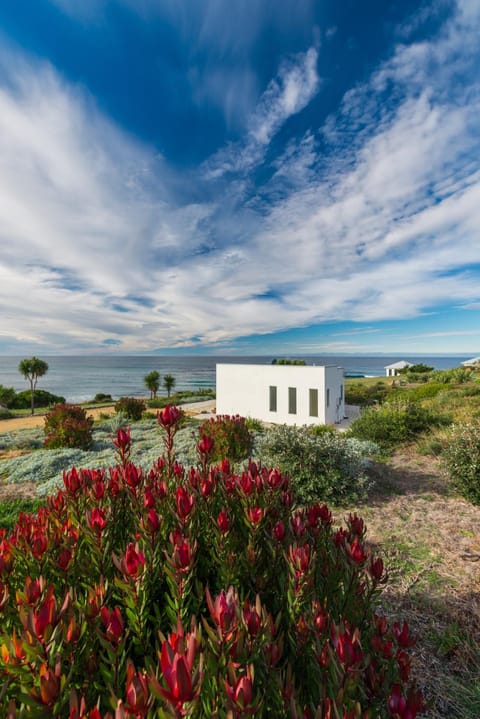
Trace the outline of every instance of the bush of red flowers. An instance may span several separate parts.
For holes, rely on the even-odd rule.
[[[49,449],[64,448],[62,447],[88,449],[93,440],[92,430],[93,422],[93,418],[87,417],[86,410],[80,406],[67,404],[58,404],[49,411],[45,417],[44,431],[45,435],[44,446]]]
[[[199,432],[200,438],[207,437],[211,439],[213,443],[210,453],[211,460],[216,462],[226,458],[233,462],[242,461],[248,456],[252,446],[252,436],[248,428],[246,418],[239,416],[219,415],[202,423],[199,428]]]
[[[174,436],[183,416],[179,409],[169,406],[157,415],[164,434],[165,452],[147,473],[130,461],[130,430],[120,429],[114,441],[118,451],[118,464],[107,471],[74,469],[64,472],[64,488],[34,515],[20,515],[14,531],[0,535],[0,716],[12,718],[112,719],[282,717],[322,719],[415,718],[422,710],[422,696],[410,683],[410,648],[414,642],[406,623],[392,624],[372,611],[383,574],[382,559],[372,557],[364,543],[365,525],[357,515],[350,515],[345,528],[333,529],[331,513],[326,505],[297,506],[288,481],[280,472],[250,462],[240,474],[233,473],[228,461],[211,465],[209,437],[200,438],[198,465],[187,470],[175,461]]]

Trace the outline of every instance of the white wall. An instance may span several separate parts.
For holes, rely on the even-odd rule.
[[[240,415],[274,423],[293,425],[334,423],[342,420],[344,416],[344,372],[342,368],[331,366],[261,365],[216,364],[216,414]],[[310,388],[318,391],[318,417],[310,416],[309,406]],[[296,414],[289,413],[289,388],[296,388]],[[270,411],[270,386],[277,387],[277,411]]]

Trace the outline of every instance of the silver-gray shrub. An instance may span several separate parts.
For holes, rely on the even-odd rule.
[[[269,429],[258,441],[256,454],[263,464],[276,467],[289,476],[298,501],[302,503],[321,501],[337,504],[359,500],[365,498],[370,482],[366,472],[368,464],[367,455],[378,453],[378,446],[372,442],[362,442],[347,438],[341,433],[327,433],[315,435],[308,426],[296,427],[281,425]]]
[[[47,496],[56,492],[63,483],[63,471],[75,466],[79,468],[108,468],[116,463],[115,449],[112,442],[114,435],[110,421],[106,421],[94,427],[94,441],[92,447],[87,451],[79,449],[58,449],[54,450],[40,449],[29,454],[2,461],[0,465],[0,478],[12,483],[33,482],[37,485],[37,495]],[[131,461],[148,471],[157,458],[163,453],[162,434],[155,419],[133,423],[131,428],[132,446]],[[188,467],[196,462],[195,444],[197,438],[193,436],[193,428],[189,426],[179,431],[176,437],[175,448],[177,460]]]

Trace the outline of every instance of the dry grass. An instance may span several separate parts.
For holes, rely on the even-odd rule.
[[[367,537],[374,551],[382,555],[388,572],[382,596],[382,607],[388,615],[407,620],[419,638],[414,651],[413,673],[423,690],[429,704],[427,715],[430,719],[479,719],[480,708],[480,509],[451,494],[447,480],[442,474],[437,460],[403,451],[397,454],[385,465],[377,464],[373,466],[378,488],[367,504],[354,508],[367,522]]]

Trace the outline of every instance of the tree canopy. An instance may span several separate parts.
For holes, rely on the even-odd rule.
[[[18,369],[20,373],[24,376],[24,378],[30,382],[31,394],[31,414],[34,415],[34,396],[38,378],[46,374],[48,370],[48,363],[45,361],[34,356],[30,358],[26,358],[20,361]]]

